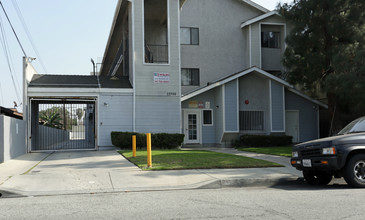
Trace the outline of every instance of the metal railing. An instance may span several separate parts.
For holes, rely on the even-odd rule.
[[[168,45],[154,45],[145,43],[145,62],[148,63],[168,63]]]

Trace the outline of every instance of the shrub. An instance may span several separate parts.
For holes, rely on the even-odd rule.
[[[132,147],[132,136],[136,134],[136,142],[137,148],[141,149],[142,148],[146,148],[147,145],[146,140],[146,134],[142,133],[128,132],[112,132],[111,134],[112,144],[117,147],[119,147],[122,149],[131,149]],[[156,134],[151,134],[152,144],[152,148],[165,149],[171,149],[178,148],[183,143],[184,135],[185,134],[179,134],[159,133],[154,133]]]
[[[286,146],[292,144],[292,136],[280,135],[243,135],[240,137],[239,144],[240,146],[251,147],[260,147],[279,146]],[[236,142],[236,146],[238,145]]]

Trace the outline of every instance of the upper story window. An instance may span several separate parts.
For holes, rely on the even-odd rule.
[[[264,48],[280,48],[280,32],[274,32],[269,31],[265,32],[262,32],[261,35],[261,46]]]
[[[198,28],[186,27],[181,27],[180,32],[180,40],[182,45],[199,45],[199,30]]]
[[[181,69],[181,85],[184,86],[199,86],[200,82],[200,76],[199,69],[191,69],[183,68],[185,69]]]
[[[168,23],[168,17],[167,0],[163,1],[144,0],[144,63],[152,63],[165,64],[169,63],[169,48],[169,41],[168,34],[169,36]]]

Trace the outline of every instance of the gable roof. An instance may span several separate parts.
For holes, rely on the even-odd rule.
[[[243,28],[247,26],[262,20],[274,15],[276,15],[281,16],[275,11],[271,11],[269,12],[268,12],[262,15],[256,17],[247,21],[242,23],[241,26],[241,28]]]
[[[60,88],[132,88],[128,77],[122,77],[116,78],[118,77],[105,76],[83,75],[51,75],[35,74],[29,84],[29,87],[37,87]]]
[[[269,10],[262,6],[256,3],[249,0],[239,0],[261,11],[266,13],[270,11],[271,10]]]
[[[291,85],[287,82],[261,69],[256,67],[252,67],[250,68],[242,71],[228,76],[218,80],[214,82],[196,90],[194,90],[182,96],[181,101],[185,101],[191,98],[210,90],[214,88],[218,87],[236,79],[246,75],[253,72],[257,73],[274,81],[282,85],[290,91],[301,97],[306,99],[324,108],[328,108],[328,106],[304,94],[297,90]]]

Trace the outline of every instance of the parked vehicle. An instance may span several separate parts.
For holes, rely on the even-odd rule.
[[[335,136],[311,141],[299,144],[293,147],[291,162],[292,166],[301,171],[303,171],[303,175],[307,183],[317,185],[326,185],[331,181],[333,177],[338,178],[344,177],[345,181],[352,187],[365,187],[365,117],[360,117],[349,124],[345,127]]]

